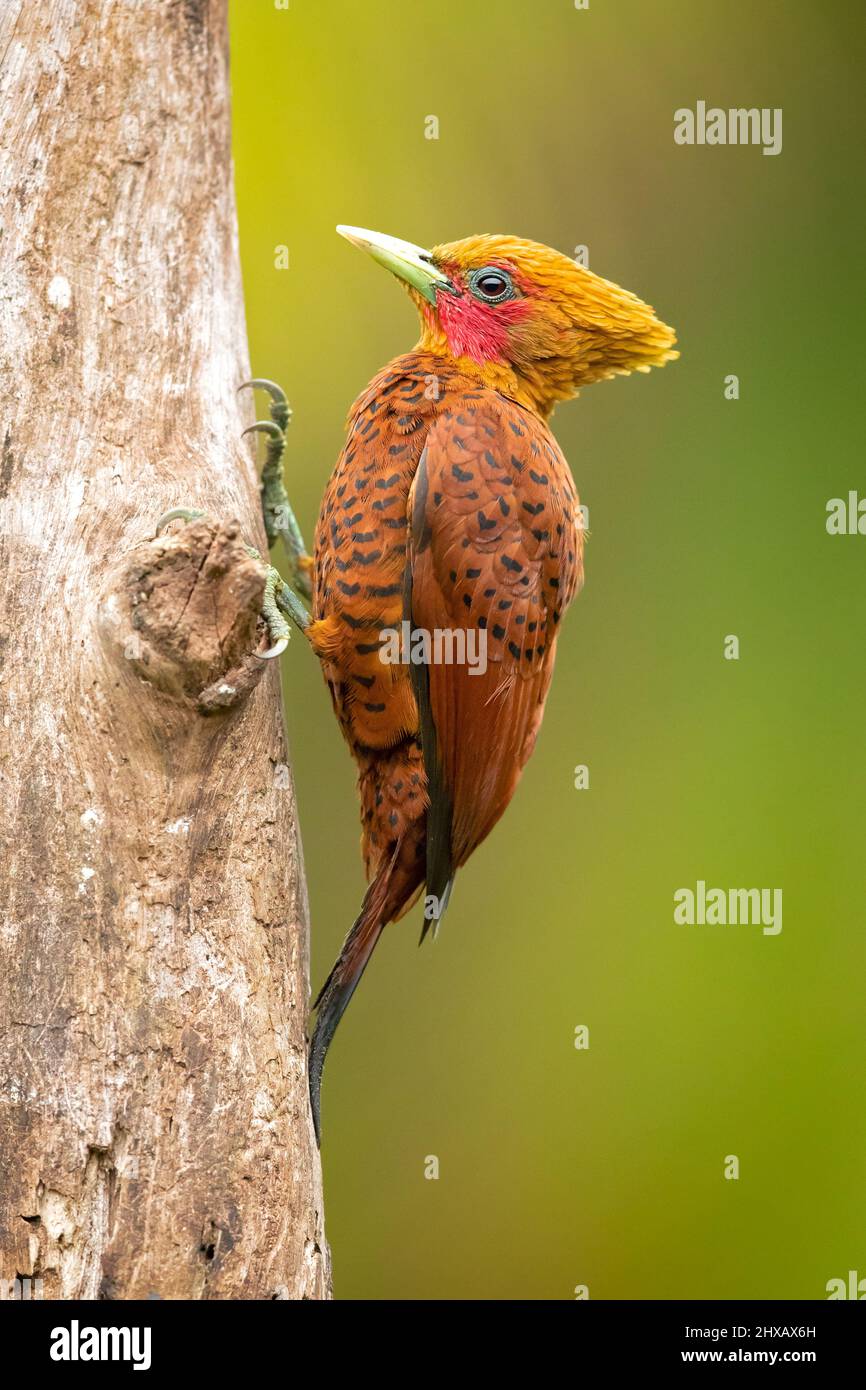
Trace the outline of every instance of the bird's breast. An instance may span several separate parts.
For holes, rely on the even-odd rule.
[[[447,398],[453,375],[438,357],[412,353],[383,369],[354,404],[349,418],[346,443],[326,488],[316,529],[314,607],[316,642],[339,716],[351,743],[371,748],[387,747],[418,730],[417,709],[404,665],[391,659],[395,650],[391,635],[401,636],[404,579],[407,557],[407,507],[409,494],[429,429]]]

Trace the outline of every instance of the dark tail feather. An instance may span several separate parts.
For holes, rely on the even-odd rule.
[[[431,700],[429,667],[422,662],[411,662],[410,677],[417,704],[429,802],[426,821],[426,896],[435,899],[430,918],[425,914],[419,945],[432,927],[435,940],[441,919],[447,906],[455,874],[452,851],[453,803],[442,764]],[[413,545],[421,552],[429,545],[429,531],[425,531],[424,512],[427,495],[426,448],[416,472],[415,497],[412,521]],[[413,569],[407,564],[404,579],[403,605],[405,619],[413,623]]]
[[[313,1120],[317,1143],[321,1143],[320,1097],[322,1073],[327,1052],[341,1018],[364,971],[384,927],[393,915],[388,897],[393,865],[393,859],[370,886],[364,899],[361,912],[350,930],[337,960],[314,1003],[317,1014],[309,1055],[309,1090]]]

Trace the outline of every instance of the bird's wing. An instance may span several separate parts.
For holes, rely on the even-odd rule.
[[[454,871],[486,836],[507,805],[534,744],[553,667],[558,622],[582,580],[582,531],[575,488],[565,459],[543,421],[491,390],[465,393],[440,415],[429,433],[409,498],[409,540],[405,610],[413,628],[413,651],[425,654],[414,634],[418,628],[429,634],[428,662],[412,665],[430,800],[427,830],[427,891],[445,905]],[[477,664],[450,664],[446,657],[461,655],[461,641]],[[437,655],[435,631],[454,634],[441,640]],[[486,642],[486,668],[481,674],[481,656]]]

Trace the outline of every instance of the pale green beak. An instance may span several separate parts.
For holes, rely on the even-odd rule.
[[[376,261],[413,288],[435,306],[437,290],[453,291],[452,286],[447,276],[434,265],[429,252],[413,244],[388,235],[357,227],[338,225],[336,231],[354,245],[370,254]]]

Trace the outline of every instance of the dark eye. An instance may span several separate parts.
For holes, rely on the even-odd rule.
[[[497,267],[486,267],[472,272],[469,278],[469,290],[477,298],[488,303],[498,303],[514,297],[515,292],[511,278],[508,273]]]

